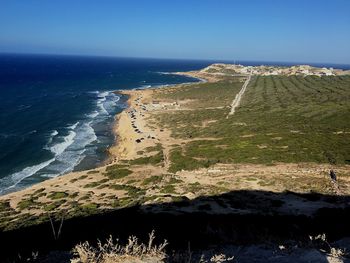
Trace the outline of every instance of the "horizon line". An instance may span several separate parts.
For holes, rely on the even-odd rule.
[[[272,64],[274,63],[279,64],[302,65],[333,65],[346,66],[350,66],[350,64],[345,63],[325,62],[316,62],[290,61],[260,60],[228,59],[224,59],[202,58],[187,58],[155,57],[148,57],[142,56],[138,57],[130,56],[106,55],[88,54],[82,54],[60,53],[41,53],[33,52],[35,53],[29,52],[8,52],[0,51],[0,55],[26,55],[47,56],[51,56],[74,57],[82,57],[101,58],[105,58],[118,59],[116,58],[125,59],[143,59],[166,60],[173,60],[194,61],[213,62],[218,63],[223,62],[230,62],[230,64],[243,62],[244,63],[254,62],[257,63],[264,62]]]

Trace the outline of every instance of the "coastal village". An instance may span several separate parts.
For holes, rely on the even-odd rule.
[[[249,74],[265,76],[276,75],[284,75],[288,76],[295,75],[307,76],[311,75],[318,76],[328,76],[345,75],[350,74],[350,70],[346,71],[340,69],[328,68],[323,67],[323,68],[314,67],[309,65],[298,65],[289,67],[275,66],[259,65],[261,66],[247,66],[231,64],[221,64],[213,64],[201,70],[204,73],[208,73],[216,75],[231,74],[238,74],[236,75],[245,74]]]

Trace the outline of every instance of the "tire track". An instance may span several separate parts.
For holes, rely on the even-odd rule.
[[[232,101],[231,105],[231,109],[229,113],[226,118],[230,117],[229,116],[229,115],[233,115],[235,112],[235,110],[239,105],[243,95],[246,90],[247,87],[251,79],[252,74],[251,73],[243,85],[242,88],[236,96],[234,100]]]

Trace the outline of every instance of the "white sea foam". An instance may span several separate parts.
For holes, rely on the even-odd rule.
[[[102,103],[98,103],[97,105],[100,109],[100,113],[102,114],[109,115],[109,114],[105,107],[104,108],[104,104],[101,102]]]
[[[55,158],[53,158],[49,160],[29,167],[27,167],[20,171],[12,174],[9,176],[2,179],[0,179],[0,185],[4,187],[4,189],[0,191],[0,193],[6,192],[5,191],[15,187],[24,179],[33,175],[44,168],[51,164],[51,163],[55,161]]]
[[[109,91],[105,91],[98,94],[97,106],[99,109],[99,113],[103,115],[110,115],[110,111],[112,111],[118,101],[119,101],[120,97],[115,94],[114,92]]]
[[[58,135],[58,131],[57,130],[53,130],[50,135],[47,145],[51,144],[55,136]],[[45,146],[45,149],[48,149],[48,146]]]
[[[111,91],[97,92],[90,92],[97,95],[96,110],[87,115],[86,116],[86,121],[82,120],[67,127],[68,131],[64,136],[58,130],[52,130],[50,134],[46,148],[52,152],[53,156],[48,160],[38,164],[27,167],[20,171],[12,174],[0,180],[0,185],[1,187],[0,194],[6,192],[19,188],[18,184],[26,178],[36,175],[44,177],[55,177],[74,170],[74,169],[88,154],[94,154],[96,147],[93,143],[99,140],[98,139],[92,126],[95,123],[105,119],[107,114],[108,115],[113,112],[120,98],[118,95]]]
[[[55,156],[57,156],[63,153],[74,141],[75,135],[76,137],[76,132],[72,131],[69,131],[68,135],[63,138],[63,142],[58,143],[50,147],[51,152],[54,153]]]
[[[106,96],[108,96],[110,92],[108,91],[103,91],[105,92],[100,92],[98,93],[98,97],[102,98],[106,98]]]
[[[100,92],[97,97],[100,98],[97,101],[97,106],[99,107],[100,111],[100,113],[105,115],[109,115],[109,114],[105,107],[104,108],[104,103],[107,99],[106,97],[108,96],[109,92],[105,91],[106,92]]]
[[[108,113],[109,115],[112,111],[113,113],[113,109],[117,106],[117,103],[120,99],[121,98],[114,93],[110,93],[108,96],[108,97],[107,101],[103,103],[104,108]]]
[[[84,148],[88,145],[97,140],[97,137],[93,128],[92,127],[92,121],[88,122],[83,125],[82,126],[78,132],[78,135],[76,139],[79,142],[80,139],[80,143],[78,143],[79,146],[83,148]]]
[[[152,85],[142,85],[142,86],[132,89],[135,90],[140,90],[147,89],[152,87]]]
[[[43,175],[41,176],[50,177],[55,177],[68,172],[72,171],[85,157],[84,153],[86,152],[88,146],[93,142],[97,140],[97,137],[94,130],[91,125],[92,125],[92,121],[85,123],[78,127],[76,131],[76,135],[74,138],[74,142],[62,152],[56,156],[56,160],[49,168],[52,173]]]
[[[57,135],[58,135],[58,131],[57,130],[53,130],[55,131],[52,131],[51,136],[54,137]]]
[[[68,128],[72,130],[76,130],[74,129],[78,126],[79,122],[80,121],[76,122],[76,123],[72,125],[67,127]]]
[[[50,151],[54,154],[54,158],[52,158],[39,164],[27,167],[20,171],[12,174],[11,175],[0,180],[0,184],[3,188],[0,192],[1,193],[12,188],[15,188],[20,182],[29,177],[35,174],[41,170],[47,167],[55,161],[57,156],[63,153],[73,142],[76,135],[75,131],[69,131],[68,135],[63,138],[63,142],[58,143],[50,147]],[[58,136],[58,131],[54,130],[51,134],[49,141],[51,144],[53,137]],[[77,127],[78,123],[76,123],[68,128],[74,129]]]
[[[175,73],[169,72],[156,72],[157,74],[164,75],[177,75]]]
[[[87,117],[93,119],[99,115],[99,112],[97,111],[93,111],[92,113],[88,114],[87,113]]]
[[[56,158],[56,162],[54,164],[50,165],[50,171],[52,171],[51,175],[43,175],[45,176],[56,177],[60,175],[64,174],[68,172],[73,171],[74,167],[80,163],[83,158],[85,158],[86,157],[82,154],[87,150],[83,149],[80,149],[82,150],[73,151],[69,150],[62,153],[61,155]]]

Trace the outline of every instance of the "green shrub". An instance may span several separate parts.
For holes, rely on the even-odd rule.
[[[119,169],[106,169],[106,173],[103,175],[106,175],[109,179],[113,180],[114,179],[120,179],[125,177],[131,174],[132,172],[131,170],[123,168]]]
[[[162,145],[159,143],[157,143],[156,146],[150,146],[145,148],[145,151],[148,152],[155,152],[153,151],[161,152],[163,149]]]
[[[92,171],[88,171],[87,174],[96,174],[100,172],[96,170],[90,170]]]
[[[163,162],[164,160],[163,154],[162,152],[158,152],[157,154],[150,156],[146,157],[142,157],[135,159],[129,162],[132,164],[137,165],[144,165],[142,164],[148,165],[146,164],[153,165],[157,165]]]
[[[109,188],[116,190],[122,190],[127,191],[129,196],[132,197],[137,197],[145,194],[145,190],[142,189],[134,186],[129,185],[125,185],[115,184],[114,185],[110,185]]]
[[[65,203],[65,200],[60,200],[58,201],[46,204],[44,207],[44,210],[47,211],[52,211],[56,209],[61,206],[61,205]]]
[[[20,210],[32,208],[32,207],[36,206],[36,204],[33,199],[24,199],[26,200],[22,200],[18,203],[18,207]]]
[[[93,188],[99,186],[100,186],[106,182],[110,181],[108,180],[110,179],[102,179],[102,180],[94,182],[92,182],[88,184],[85,185],[84,188]]]
[[[127,168],[128,166],[129,165],[119,164],[113,164],[115,165],[111,165],[106,167],[106,171],[117,170],[123,168]]]
[[[69,194],[65,192],[53,192],[49,194],[48,197],[48,198],[52,199],[52,200],[65,198],[69,196]]]
[[[0,212],[5,211],[11,208],[10,203],[9,201],[0,201]]]
[[[162,194],[163,193],[170,194],[174,194],[176,193],[175,188],[175,186],[170,184],[166,185],[161,189]]]
[[[171,151],[170,156],[171,163],[170,166],[169,171],[174,173],[178,171],[185,170],[189,171],[205,167],[207,168],[211,165],[216,163],[216,161],[204,160],[198,160],[192,157],[183,155],[182,152],[180,148],[176,148]]]
[[[142,184],[145,185],[152,184],[156,184],[161,182],[163,177],[164,176],[152,176],[150,177],[145,179]]]

